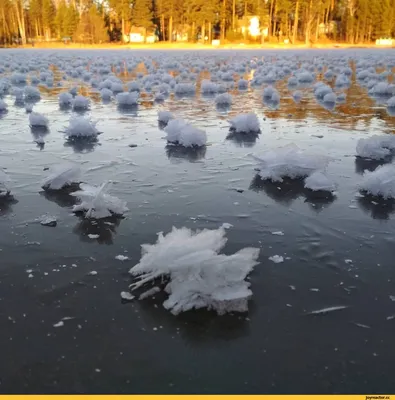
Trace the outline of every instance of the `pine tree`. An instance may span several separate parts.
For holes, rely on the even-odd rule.
[[[132,11],[132,16],[131,21],[133,25],[147,29],[152,28],[153,24],[152,19],[153,19],[152,4],[152,0],[135,0]]]
[[[42,5],[42,21],[44,33],[44,35],[46,39],[47,40],[51,39],[51,35],[54,27],[54,23],[56,12],[54,4],[52,0],[43,0]]]

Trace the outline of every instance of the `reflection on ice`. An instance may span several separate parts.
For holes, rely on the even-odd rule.
[[[228,134],[226,138],[228,140],[234,142],[237,146],[250,148],[254,146],[260,134],[251,132],[249,133],[240,133],[233,130],[231,130]]]
[[[122,217],[113,216],[107,218],[95,220],[87,219],[82,216],[77,224],[72,231],[78,235],[81,241],[90,243],[95,242],[101,244],[112,245],[114,236],[116,235],[116,231],[120,224]]]
[[[392,161],[392,155],[390,156],[384,160],[378,160],[368,159],[360,157],[355,157],[355,172],[362,175],[363,174],[365,170],[367,170],[371,172],[375,170],[378,167]]]
[[[374,196],[366,194],[357,198],[357,202],[358,206],[365,212],[369,214],[374,219],[384,220],[388,220],[391,214],[395,212],[395,199],[385,199],[381,197]]]
[[[169,144],[165,146],[166,154],[169,159],[174,161],[184,159],[190,162],[195,162],[200,160],[205,157],[207,148],[204,146],[185,147],[180,145],[175,145]]]
[[[293,202],[300,197],[304,197],[304,202],[308,203],[314,211],[320,211],[333,203],[336,199],[336,197],[333,193],[324,191],[314,191],[304,188],[305,183],[303,179],[296,179],[284,178],[283,182],[274,182],[270,180],[263,180],[258,173],[256,174],[251,183],[249,189],[257,192],[264,191],[266,195],[278,203],[289,207]]]

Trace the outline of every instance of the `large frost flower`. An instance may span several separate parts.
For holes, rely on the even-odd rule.
[[[81,190],[72,193],[71,195],[77,197],[81,202],[73,207],[73,212],[77,213],[80,212],[85,212],[85,218],[99,219],[114,216],[122,216],[128,209],[126,206],[126,202],[116,197],[112,196],[107,193],[111,187],[111,182],[106,182],[99,186],[93,186],[85,184],[80,184]]]
[[[143,244],[141,261],[130,269],[130,273],[137,280],[131,285],[132,291],[158,278],[168,278],[164,291],[169,295],[163,306],[175,315],[193,309],[205,308],[214,310],[220,315],[230,312],[248,312],[248,301],[252,294],[250,283],[246,281],[246,277],[258,263],[259,249],[255,248],[245,248],[232,255],[219,254],[227,242],[225,225],[215,230],[205,230],[195,232],[185,227],[180,229],[173,227],[172,231],[165,235],[159,232],[156,244]]]

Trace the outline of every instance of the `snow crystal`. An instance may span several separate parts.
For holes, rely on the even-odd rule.
[[[164,124],[168,124],[169,121],[173,119],[174,119],[174,117],[172,113],[168,111],[158,111],[158,121]]]
[[[41,188],[48,190],[59,190],[74,183],[78,183],[80,178],[81,172],[80,167],[70,164],[63,164],[54,167],[52,173],[46,178],[45,178],[41,184]]]
[[[264,180],[269,179],[273,181],[283,182],[283,178],[288,177],[292,179],[300,178],[304,178],[318,170],[324,170],[330,161],[330,158],[322,155],[309,154],[301,150],[295,144],[291,144],[274,150],[265,151],[261,156],[252,156],[259,164],[258,168],[259,170],[258,175]]]
[[[292,95],[293,99],[297,102],[298,102],[302,99],[303,95],[301,91],[295,91]]]
[[[0,112],[4,112],[7,111],[8,106],[7,105],[4,101],[0,99]]]
[[[41,98],[40,91],[36,88],[31,86],[27,86],[24,88],[24,92],[25,100],[31,101],[35,101],[40,99]]]
[[[149,289],[141,294],[140,293],[139,300],[142,300],[153,296],[161,291],[161,289],[157,286],[152,287],[154,288]]]
[[[332,104],[336,103],[336,95],[332,92],[325,94],[324,98],[323,96],[323,101],[324,103],[328,103]]]
[[[129,292],[126,292],[124,291],[120,293],[121,298],[126,301],[130,301],[134,299],[136,297],[134,296]]]
[[[72,106],[74,110],[81,111],[88,110],[90,105],[90,99],[81,95],[77,95],[72,101]]]
[[[204,94],[216,94],[218,91],[218,85],[215,83],[209,80],[202,80],[201,85],[201,92]]]
[[[255,113],[245,113],[244,114],[240,114],[235,117],[229,121],[230,125],[232,126],[229,128],[237,133],[260,133],[260,126],[259,121]]]
[[[10,190],[7,188],[6,183],[7,182],[11,181],[10,180],[9,176],[2,170],[0,168],[0,198],[4,198],[9,196],[10,194]]]
[[[130,273],[138,279],[131,287],[136,289],[153,280],[160,277],[165,277],[169,280],[164,290],[170,296],[162,305],[176,315],[187,310],[203,308],[213,309],[219,314],[235,311],[244,312],[248,311],[248,299],[253,295],[249,288],[250,284],[244,279],[258,263],[259,249],[253,248],[245,248],[232,255],[219,254],[227,242],[226,231],[222,226],[216,230],[206,230],[194,232],[187,228],[174,228],[166,236],[159,232],[157,241],[154,245],[148,244],[142,245],[142,256],[138,264],[131,268]]]
[[[361,138],[357,143],[356,152],[359,157],[372,159],[379,160],[387,158],[395,148],[395,135],[391,134],[385,134],[383,135],[374,135],[368,138]]]
[[[134,106],[138,105],[139,93],[140,92],[134,91],[129,93],[127,92],[118,93],[116,96],[116,100],[119,106],[122,107]]]
[[[192,84],[186,83],[177,83],[174,89],[174,93],[177,95],[194,95],[196,91],[196,87]]]
[[[67,136],[69,140],[76,140],[83,139],[96,141],[99,132],[96,128],[96,124],[83,117],[79,116],[70,119],[69,125],[66,131]]]
[[[80,184],[81,190],[71,193],[71,195],[77,197],[81,202],[73,207],[73,212],[85,212],[85,218],[99,219],[109,217],[113,215],[122,216],[128,209],[125,202],[116,197],[107,194],[110,188],[110,182],[106,182],[99,186],[92,186],[85,184]]]
[[[317,171],[315,172],[314,172],[309,176],[305,179],[305,188],[315,191],[327,191],[331,192],[336,190],[336,185],[331,181],[329,179],[323,172]]]
[[[241,79],[237,82],[237,86],[239,90],[247,90],[248,88],[248,81],[244,79]]]
[[[391,199],[395,198],[395,165],[384,165],[376,168],[373,172],[365,171],[362,181],[359,185],[359,189],[370,194],[374,196],[379,196],[385,199]]]
[[[47,127],[49,123],[49,121],[46,117],[41,114],[34,112],[32,112],[29,116],[29,120],[30,126],[35,127]]]
[[[269,260],[273,261],[275,263],[280,263],[284,262],[284,258],[283,257],[278,255],[274,255],[274,256],[269,257]]]
[[[122,255],[119,255],[115,256],[115,259],[120,261],[124,261],[129,260],[129,257]]]
[[[331,306],[333,307],[329,307],[317,310],[312,311],[307,314],[315,315],[326,314],[326,313],[340,310],[348,308],[348,306]]]
[[[395,108],[395,96],[394,96],[390,98],[387,103],[387,107],[390,108]]]
[[[207,137],[206,132],[202,130],[195,127],[187,123],[181,119],[171,119],[168,124],[164,130],[167,134],[166,138],[168,142],[178,144],[185,147],[200,146],[204,146],[207,141]]]
[[[60,93],[58,101],[59,101],[59,106],[62,107],[70,107],[72,104],[73,98],[72,94],[71,94],[67,92],[62,92],[64,93]]]
[[[227,106],[231,106],[232,102],[232,97],[230,94],[226,93],[224,93],[217,95],[215,98],[215,102],[217,106],[221,106],[223,107]]]
[[[102,100],[111,100],[112,96],[113,96],[113,92],[109,89],[108,88],[104,88],[100,90],[100,95]]]

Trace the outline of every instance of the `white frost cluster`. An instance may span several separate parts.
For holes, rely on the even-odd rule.
[[[201,85],[201,92],[204,94],[216,94],[218,91],[218,86],[216,83],[209,80],[202,80]]]
[[[9,177],[4,171],[0,169],[0,198],[2,198],[6,197],[10,195],[10,191],[6,185],[6,182],[9,182]]]
[[[72,106],[74,110],[81,111],[88,110],[90,105],[90,99],[81,95],[77,95],[72,101]]]
[[[185,83],[177,83],[174,89],[174,93],[177,95],[191,95],[195,94],[196,90],[195,86],[193,84]]]
[[[86,139],[94,141],[97,139],[99,132],[96,128],[96,124],[83,117],[75,117],[70,120],[69,125],[66,130],[67,137],[71,140]]]
[[[295,144],[291,144],[274,150],[267,151],[260,156],[252,156],[258,163],[259,172],[258,173],[261,179],[282,182],[285,177],[293,179],[300,178],[304,178],[312,174],[313,172],[325,170],[330,161],[330,158],[322,155],[308,154],[300,149]]]
[[[128,209],[126,206],[126,202],[116,197],[107,194],[111,186],[111,182],[106,182],[99,186],[92,186],[85,184],[80,184],[81,190],[72,193],[71,195],[77,197],[81,202],[73,207],[73,212],[85,212],[85,218],[100,219],[110,217],[114,215],[122,216]]]
[[[200,146],[204,146],[207,141],[207,137],[206,132],[191,125],[181,119],[171,119],[164,130],[167,134],[166,138],[168,142],[181,145],[185,147]]]
[[[41,114],[34,112],[33,112],[29,114],[29,122],[30,126],[35,127],[47,127],[49,123],[49,121],[46,117]]]
[[[139,92],[135,91],[131,92],[126,92],[118,93],[116,96],[116,100],[119,106],[124,107],[130,106],[134,106],[138,104],[139,94]]]
[[[24,88],[24,92],[25,100],[31,101],[35,101],[40,99],[41,98],[40,91],[35,87],[31,86],[27,86]]]
[[[317,172],[314,172],[305,179],[305,183],[304,187],[313,191],[325,191],[332,192],[336,190],[337,186],[337,185],[328,178],[324,173],[320,171],[315,171]]]
[[[58,99],[59,103],[59,106],[64,107],[69,107],[72,105],[73,97],[69,92],[61,92]]]
[[[230,94],[226,93],[224,93],[217,95],[215,98],[215,102],[217,106],[223,106],[223,107],[232,105],[232,97]]]
[[[245,248],[234,254],[230,255],[219,254],[227,242],[225,227],[223,226],[215,230],[205,230],[194,232],[187,228],[174,228],[166,235],[159,233],[157,242],[153,245],[149,244],[142,245],[142,256],[139,263],[130,269],[130,274],[137,277],[137,281],[131,286],[135,289],[157,278],[167,278],[168,282],[164,289],[169,296],[162,305],[176,315],[187,310],[206,308],[210,310],[214,310],[220,315],[230,312],[248,312],[248,301],[252,294],[250,283],[245,280],[247,276],[258,263],[259,249],[255,248]]]
[[[113,95],[113,91],[107,88],[102,88],[100,91],[100,95],[102,100],[111,100],[111,99]]]
[[[79,167],[75,165],[69,164],[63,164],[54,167],[50,175],[43,180],[41,184],[41,187],[46,190],[59,190],[70,185],[74,183],[78,183],[81,175],[81,171]]]
[[[361,138],[357,143],[356,150],[357,156],[376,160],[384,159],[392,154],[390,153],[395,150],[395,135],[391,134],[386,134],[382,135],[374,135],[368,138]]]
[[[387,103],[387,108],[394,108],[395,110],[395,96],[394,96],[390,98]]]
[[[244,114],[240,114],[235,117],[229,121],[230,125],[232,126],[229,128],[237,133],[260,133],[260,126],[259,121],[255,113],[245,113]]]
[[[168,124],[170,120],[174,119],[174,117],[172,113],[168,111],[158,111],[158,121],[164,124]]]
[[[377,167],[373,172],[365,171],[362,182],[360,183],[359,188],[362,191],[364,191],[374,196],[378,196],[387,199],[391,199],[395,198],[395,165],[386,165]]]
[[[6,103],[2,100],[0,98],[0,112],[4,112],[7,111],[7,107],[8,108]]]

